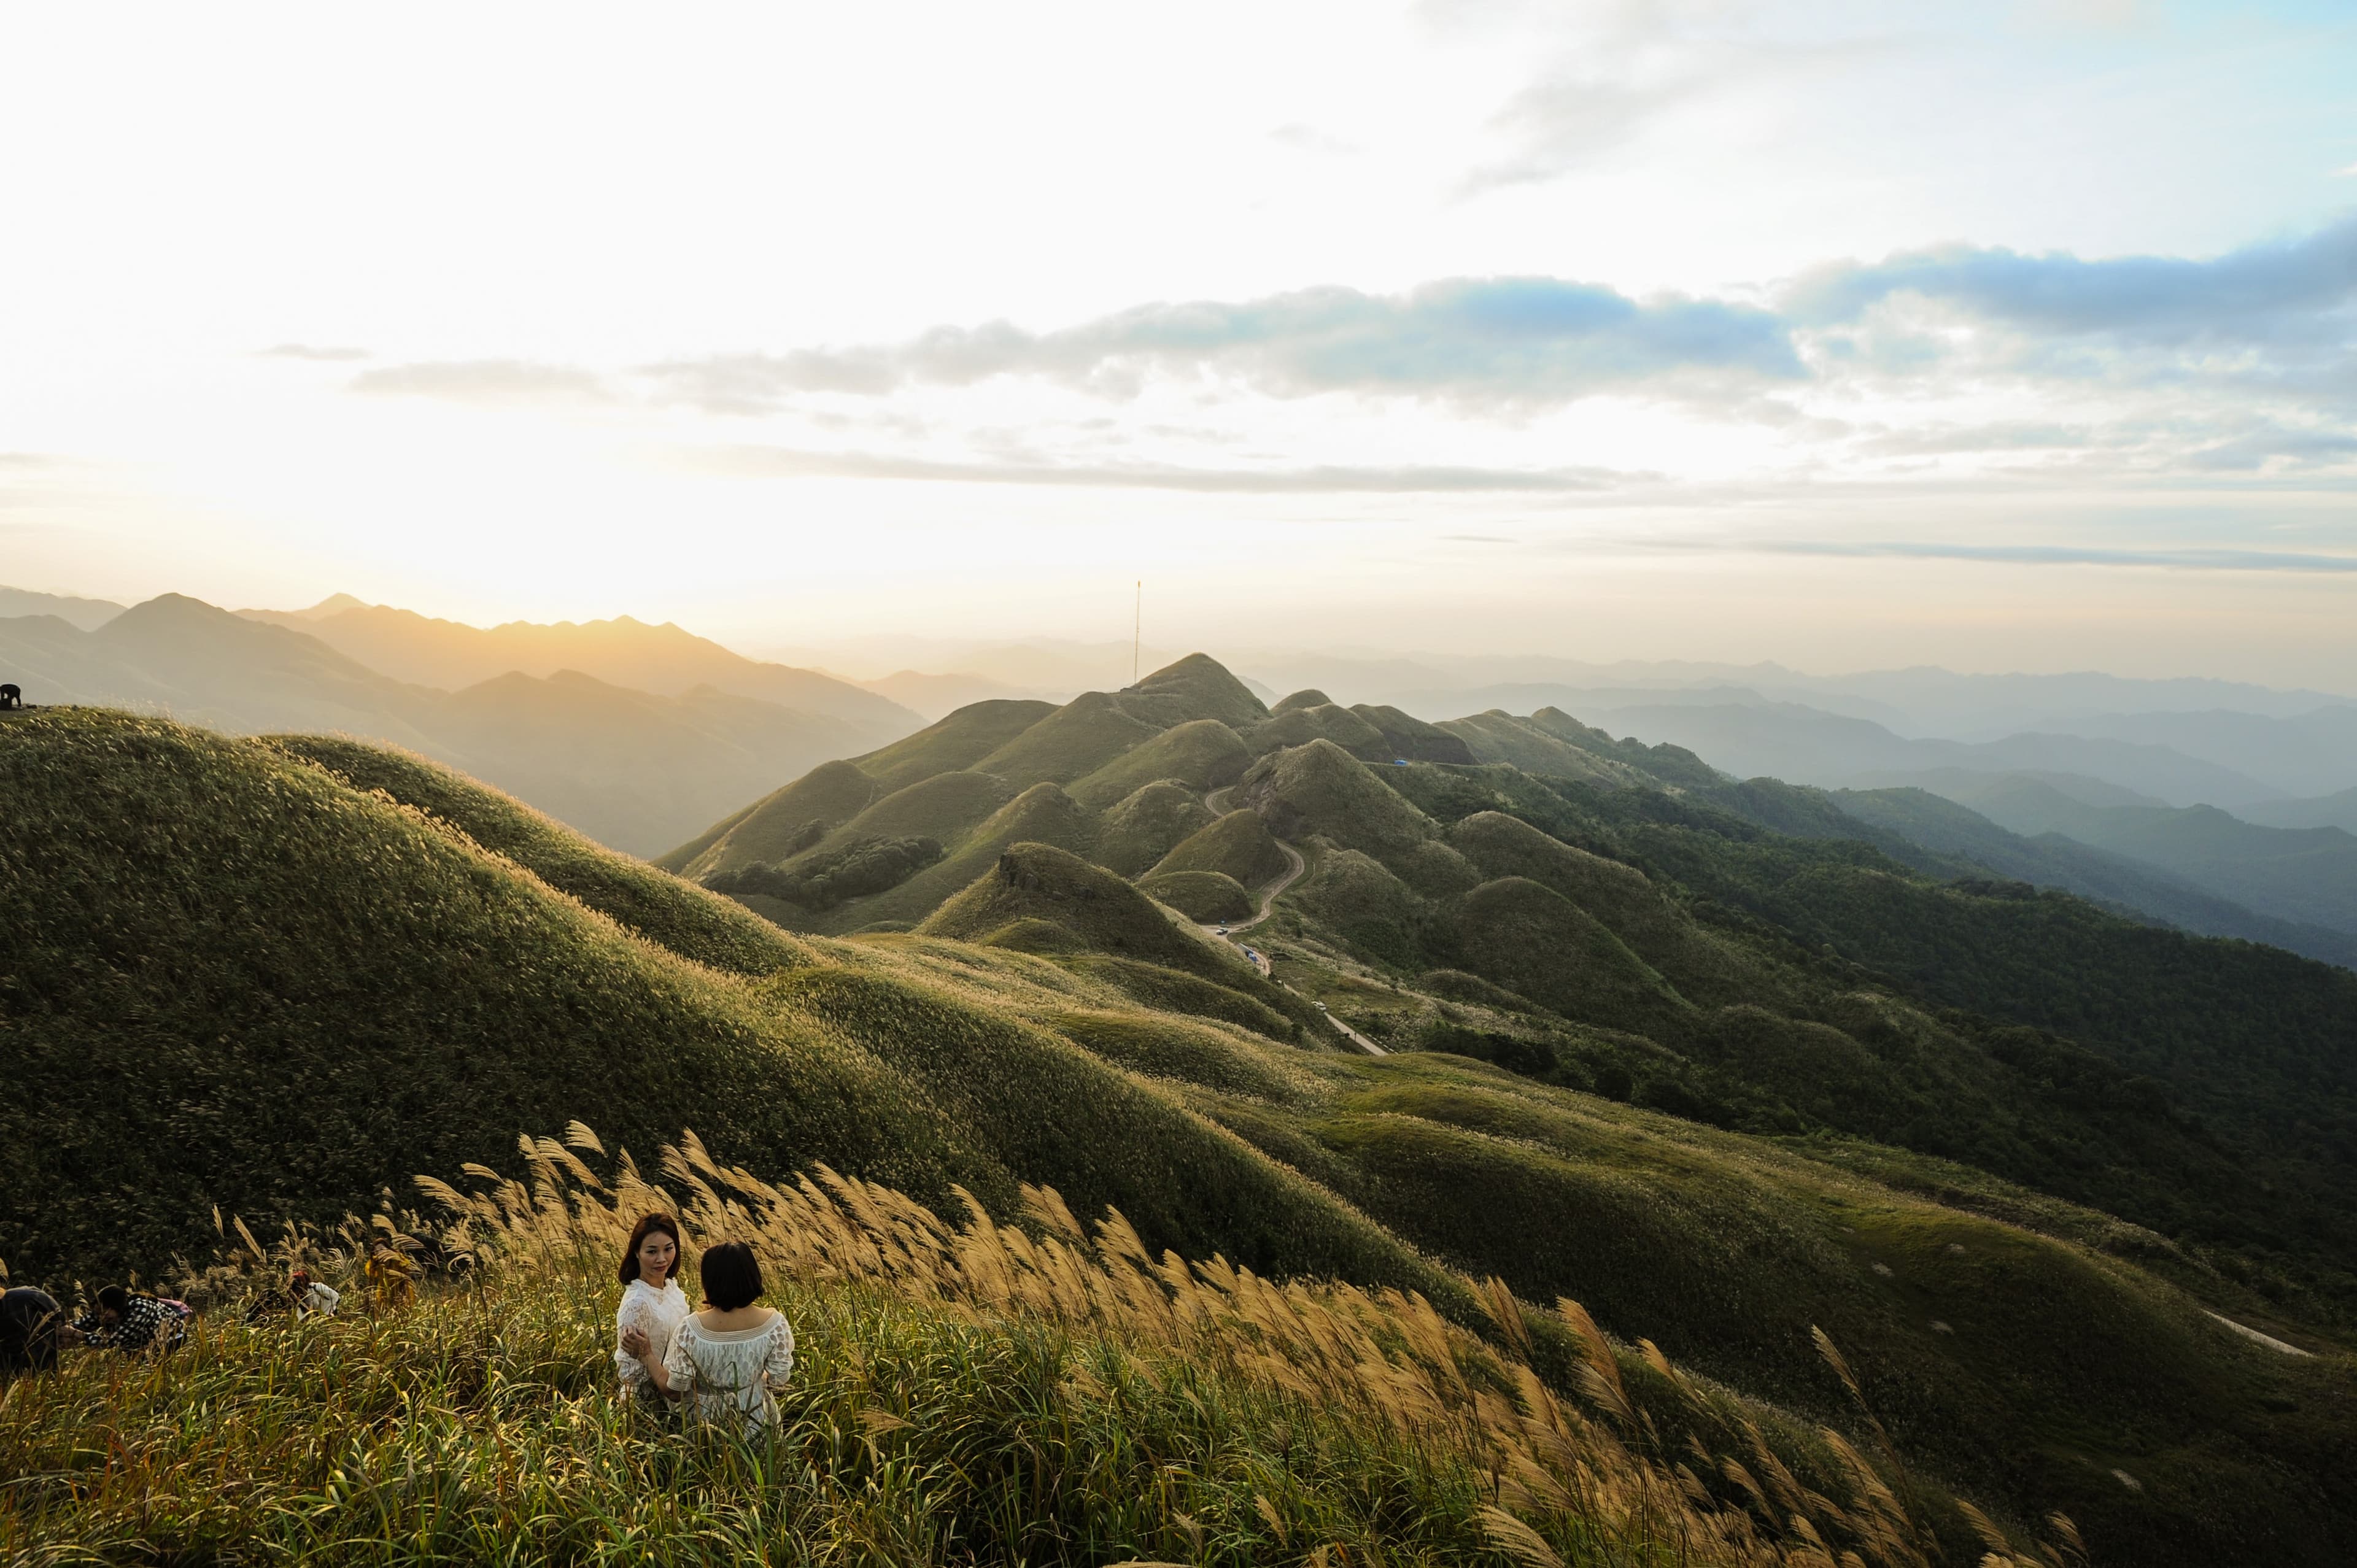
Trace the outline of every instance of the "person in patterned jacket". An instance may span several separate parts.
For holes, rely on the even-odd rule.
[[[68,1337],[91,1348],[114,1348],[132,1354],[153,1347],[168,1350],[184,1343],[189,1311],[183,1304],[129,1291],[119,1285],[109,1285],[98,1291],[96,1310],[82,1315],[65,1326]]]

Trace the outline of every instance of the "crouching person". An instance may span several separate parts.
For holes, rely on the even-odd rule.
[[[60,1339],[66,1320],[61,1308],[46,1292],[28,1286],[17,1286],[0,1293],[0,1378],[20,1373],[54,1369],[58,1363]]]
[[[64,1330],[68,1342],[132,1353],[151,1349],[168,1350],[184,1344],[193,1310],[181,1301],[128,1291],[121,1285],[109,1285],[98,1291],[95,1309],[72,1320]]]

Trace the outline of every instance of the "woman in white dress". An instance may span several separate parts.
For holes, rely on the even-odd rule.
[[[687,1400],[695,1418],[728,1426],[750,1438],[774,1429],[780,1416],[775,1396],[791,1372],[794,1354],[793,1332],[781,1313],[756,1305],[765,1287],[756,1257],[742,1242],[724,1242],[705,1251],[699,1267],[706,1307],[681,1321],[665,1355],[656,1356],[649,1336],[625,1334],[624,1346],[634,1353],[650,1381],[670,1397]]]
[[[625,1288],[617,1313],[617,1347],[614,1356],[621,1392],[626,1401],[655,1412],[666,1411],[671,1402],[648,1374],[638,1355],[630,1348],[634,1337],[651,1348],[656,1358],[667,1353],[680,1325],[689,1315],[689,1305],[674,1276],[680,1258],[680,1240],[675,1219],[662,1212],[649,1212],[636,1223],[618,1272]]]

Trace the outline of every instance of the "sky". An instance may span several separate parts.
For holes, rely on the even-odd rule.
[[[462,619],[670,618],[754,650],[880,636],[1124,638],[1142,580],[1148,640],[1756,661],[2210,676],[2357,692],[2357,10],[2342,5],[1980,4],[1197,4],[311,7],[0,5],[0,583],[125,600],[177,590],[231,606],[298,607],[339,591]]]

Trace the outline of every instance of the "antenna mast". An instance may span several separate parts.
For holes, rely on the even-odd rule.
[[[1140,643],[1142,629],[1142,579],[1135,583],[1135,602],[1134,609],[1133,671],[1132,687],[1136,686],[1139,678]]]

